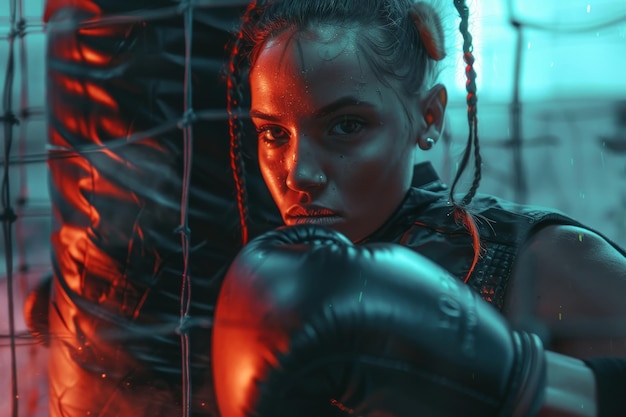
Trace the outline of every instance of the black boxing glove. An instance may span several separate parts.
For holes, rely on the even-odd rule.
[[[325,417],[345,415],[369,417],[490,417],[528,417],[536,415],[544,399],[546,360],[541,341],[534,335],[511,331],[501,315],[438,265],[407,248],[392,244],[372,244],[356,247],[340,234],[329,229],[307,225],[279,229],[254,239],[238,255],[227,273],[216,307],[213,338],[213,368],[218,406],[223,417]]]

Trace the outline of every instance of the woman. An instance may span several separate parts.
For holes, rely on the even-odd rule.
[[[230,93],[231,111],[241,99],[238,66],[248,67],[251,98],[250,116],[258,132],[258,158],[263,176],[286,225],[322,225],[336,230],[355,243],[398,242],[440,264],[500,310],[514,326],[544,333],[544,340],[554,352],[547,355],[547,386],[540,410],[528,411],[534,415],[585,416],[610,416],[620,398],[609,396],[606,386],[615,385],[620,375],[607,373],[607,361],[574,359],[601,355],[626,356],[626,345],[621,332],[583,338],[567,336],[559,325],[561,317],[607,319],[626,314],[621,295],[626,293],[626,259],[622,250],[597,233],[558,213],[506,203],[490,196],[475,196],[480,178],[480,155],[478,151],[475,89],[471,37],[467,31],[468,10],[460,0],[453,1],[462,18],[461,29],[465,39],[464,58],[467,64],[469,140],[461,168],[450,190],[411,188],[412,183],[426,182],[413,176],[414,152],[429,150],[441,135],[447,99],[446,87],[435,83],[436,65],[445,52],[440,19],[430,5],[403,0],[318,2],[304,1],[262,2],[249,8],[231,62]],[[240,121],[234,117],[231,124],[235,177],[238,183],[244,240],[246,225],[245,187],[238,152]],[[474,146],[475,176],[471,189],[459,202],[454,197],[454,189]],[[223,402],[233,400],[221,394],[218,379],[218,397]]]

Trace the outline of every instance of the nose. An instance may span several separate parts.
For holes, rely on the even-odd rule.
[[[316,147],[309,137],[301,135],[293,143],[287,164],[288,168],[288,173],[286,181],[289,188],[295,191],[304,192],[309,192],[323,187],[327,183],[327,178],[322,167],[321,160],[321,150]]]

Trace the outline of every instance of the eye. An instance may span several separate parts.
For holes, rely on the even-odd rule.
[[[359,132],[364,128],[365,124],[360,118],[349,116],[343,116],[340,121],[333,126],[330,131],[331,134],[340,135],[350,135],[355,134]]]
[[[257,129],[258,138],[269,144],[276,144],[280,142],[286,142],[289,138],[288,132],[284,129],[278,126],[262,126]]]

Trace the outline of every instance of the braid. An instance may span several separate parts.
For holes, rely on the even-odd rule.
[[[459,29],[463,37],[463,58],[466,64],[465,74],[467,78],[466,87],[467,93],[468,116],[469,134],[465,150],[458,170],[453,181],[450,192],[450,199],[455,205],[454,191],[460,178],[468,164],[470,156],[472,152],[472,145],[474,146],[475,170],[474,179],[471,188],[461,201],[460,205],[467,206],[476,194],[481,178],[481,169],[482,159],[480,155],[478,137],[477,122],[477,102],[476,73],[473,66],[475,60],[473,53],[472,37],[468,29],[469,10],[464,0],[454,0],[454,4],[461,18]]]
[[[481,178],[481,172],[482,158],[480,154],[480,149],[478,135],[477,100],[476,73],[474,69],[474,62],[472,37],[468,29],[469,9],[466,4],[465,0],[453,0],[461,19],[459,30],[463,37],[463,58],[466,65],[465,71],[467,79],[466,86],[467,93],[468,119],[469,132],[467,142],[459,168],[454,178],[449,194],[451,203],[454,207],[454,218],[457,223],[464,226],[470,234],[474,251],[472,264],[464,281],[467,283],[477,263],[481,253],[479,230],[473,217],[467,208],[477,192]],[[471,187],[459,203],[455,200],[454,193],[456,186],[467,166],[472,152],[472,145],[474,149],[474,177]]]
[[[230,157],[231,167],[236,187],[238,208],[240,220],[241,240],[243,246],[248,242],[248,200],[245,176],[245,164],[243,158],[242,151],[243,123],[240,117],[241,109],[241,104],[243,100],[242,83],[242,72],[240,63],[243,49],[245,32],[244,27],[254,16],[257,9],[257,1],[252,1],[247,8],[242,20],[242,26],[230,48],[230,55],[228,65],[227,88],[227,110],[229,117],[230,153]]]

